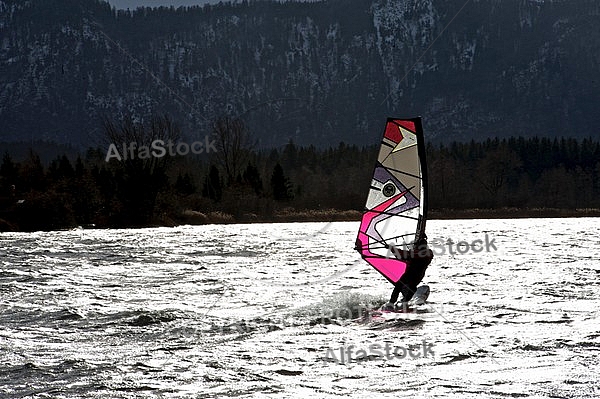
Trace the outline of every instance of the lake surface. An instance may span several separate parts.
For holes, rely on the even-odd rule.
[[[501,398],[505,397],[568,398],[599,397],[600,355],[600,219],[575,218],[571,219],[435,220],[428,222],[428,235],[436,255],[423,282],[432,287],[428,305],[395,321],[379,322],[363,318],[369,309],[386,301],[393,287],[353,251],[358,222],[185,226],[173,228],[98,230],[0,234],[0,398],[190,398],[241,397],[272,398]]]

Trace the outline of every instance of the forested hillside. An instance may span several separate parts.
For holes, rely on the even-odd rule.
[[[600,97],[600,1],[475,0],[466,3],[462,0],[334,0],[308,3],[255,1],[182,9],[163,8],[116,11],[100,0],[1,0],[0,5],[0,142],[47,140],[84,149],[101,145],[103,117],[119,120],[128,115],[145,122],[153,115],[170,114],[181,127],[183,136],[189,140],[205,136],[216,119],[223,116],[242,118],[262,148],[281,146],[291,139],[299,145],[326,148],[343,142],[362,146],[378,142],[382,121],[389,117],[423,116],[427,140],[446,143],[492,137],[583,137],[598,136]]]

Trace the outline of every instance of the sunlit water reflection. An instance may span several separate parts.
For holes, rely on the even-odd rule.
[[[600,360],[599,283],[600,236],[597,218],[575,219],[541,219],[430,221],[428,227],[429,242],[495,240],[487,250],[451,255],[440,246],[424,280],[432,289],[426,311],[383,324],[352,320],[387,299],[392,287],[353,251],[358,222],[188,226],[135,230],[80,230],[26,234],[0,233],[0,397],[76,398],[211,397],[412,397],[598,397],[597,380]],[[435,354],[417,358],[381,356],[367,349],[374,347],[422,345],[425,339]],[[352,362],[330,357],[351,347]],[[362,349],[368,354],[362,358],[355,356]]]

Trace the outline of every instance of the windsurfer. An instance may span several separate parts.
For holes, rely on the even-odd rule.
[[[400,260],[407,262],[407,269],[395,285],[389,302],[382,307],[383,310],[396,310],[395,304],[398,300],[400,293],[402,293],[402,303],[408,302],[412,297],[417,289],[418,285],[424,277],[426,269],[431,262],[433,257],[433,253],[427,244],[427,237],[425,236],[414,242],[411,250],[406,250],[394,252],[395,256]]]

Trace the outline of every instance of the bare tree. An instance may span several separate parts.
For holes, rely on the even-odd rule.
[[[488,194],[489,204],[495,206],[504,203],[504,199],[501,198],[501,194],[506,194],[506,188],[510,179],[515,179],[518,171],[522,164],[518,155],[506,145],[502,144],[500,146],[488,152],[485,157],[478,161],[475,169],[472,175],[475,181],[479,183],[485,190]]]
[[[158,116],[152,118],[147,125],[133,121],[132,117],[127,117],[119,124],[107,119],[104,123],[105,135],[110,142],[106,160],[110,161],[114,171],[118,199],[124,208],[117,222],[125,224],[146,224],[152,220],[157,196],[160,191],[167,183],[167,168],[171,158],[173,146],[178,142],[180,135],[179,129],[168,116]]]
[[[220,165],[224,170],[228,184],[231,184],[238,177],[248,161],[252,151],[256,143],[251,138],[249,132],[242,120],[224,116],[217,119],[213,125],[213,132],[216,137],[217,143],[217,150],[216,157]]]
[[[151,173],[155,169],[165,167],[169,160],[166,150],[160,150],[169,146],[169,142],[173,145],[179,141],[180,137],[180,131],[178,127],[168,115],[152,117],[148,125],[133,120],[131,116],[127,116],[119,125],[106,117],[104,121],[104,129],[106,137],[109,142],[109,149],[114,148],[118,153],[117,159],[121,161],[126,165],[135,165]],[[107,154],[107,162],[110,154]]]

